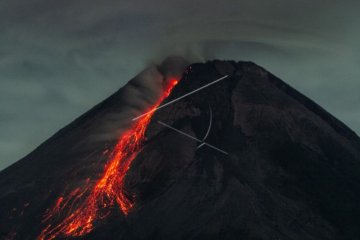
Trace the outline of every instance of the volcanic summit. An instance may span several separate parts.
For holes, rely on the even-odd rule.
[[[158,66],[151,66],[115,93],[51,137],[28,155],[0,173],[0,239],[41,240],[61,239],[124,240],[240,239],[245,240],[349,240],[360,239],[360,139],[354,132],[315,103],[264,69],[251,62],[222,61],[218,60],[191,64],[178,60],[170,59]]]

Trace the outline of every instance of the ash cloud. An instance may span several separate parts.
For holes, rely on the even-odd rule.
[[[129,111],[129,120],[143,113],[152,106],[160,99],[166,85],[168,85],[165,83],[173,78],[180,79],[185,69],[189,63],[188,61],[181,57],[172,56],[165,59],[160,65],[152,64],[139,74],[135,77],[126,85],[122,94],[127,106],[131,107],[131,111]]]
[[[167,55],[180,55],[192,62],[216,58],[220,59],[249,60],[263,66],[311,98],[359,133],[360,125],[359,95],[360,81],[359,30],[360,17],[357,10],[360,6],[359,1],[288,1],[282,0],[268,1],[252,0],[207,1],[203,0],[174,2],[161,0],[149,1],[138,0],[130,1],[96,0],[62,1],[27,0],[2,0],[0,6],[0,168],[7,166],[25,155],[63,126],[114,92],[141,71],[152,64],[161,62]]]

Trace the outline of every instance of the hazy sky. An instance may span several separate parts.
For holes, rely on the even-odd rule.
[[[348,0],[296,0],[231,0],[227,1],[193,0],[174,1],[168,0],[63,0],[59,1],[39,0],[0,0],[0,169],[20,159],[61,128],[122,86],[150,62],[159,61],[168,54],[182,54],[213,59],[251,60],[264,67],[318,103],[358,133],[360,133],[360,2]]]

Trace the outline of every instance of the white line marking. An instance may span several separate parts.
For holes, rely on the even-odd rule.
[[[171,104],[192,94],[201,90],[222,80],[228,77],[230,75],[226,75],[205,85],[188,93],[169,102],[159,106],[158,107],[151,110],[139,116],[132,119],[132,121],[134,121],[147,115],[158,110]]]
[[[168,128],[192,139],[203,144],[208,146],[209,147],[214,149],[224,154],[228,155],[228,153],[212,145],[202,141],[184,132],[172,127],[172,126],[169,125],[160,121],[158,121],[158,123]]]

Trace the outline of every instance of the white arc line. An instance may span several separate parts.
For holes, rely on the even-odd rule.
[[[205,145],[207,143],[204,142],[200,144],[197,148],[198,149]]]
[[[202,143],[196,148],[198,149],[205,145],[204,141],[205,141],[207,137],[210,132],[212,124],[212,110],[210,105],[209,104],[210,119],[209,126],[207,131],[204,137],[203,138],[203,143]]]
[[[171,101],[159,106],[158,107],[151,110],[139,116],[132,119],[132,121],[134,121],[147,115],[158,110],[171,104],[192,94],[201,90],[218,82],[228,77],[230,75],[226,75],[209,83],[203,86],[188,93]]]
[[[205,145],[218,151],[224,154],[228,155],[228,153],[212,145],[202,141],[182,131],[172,127],[172,126],[169,125],[160,121],[158,121],[158,123],[172,130],[177,132],[194,140],[198,142],[202,143],[202,145]]]

